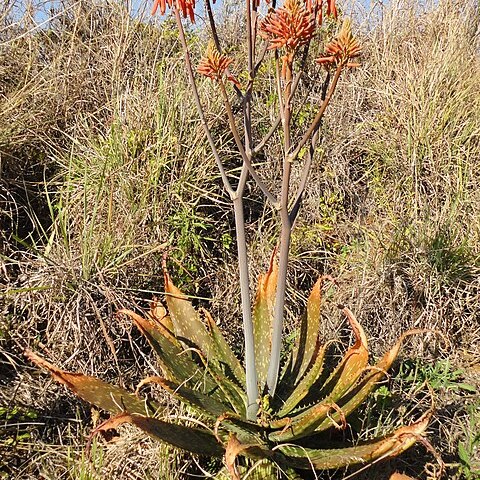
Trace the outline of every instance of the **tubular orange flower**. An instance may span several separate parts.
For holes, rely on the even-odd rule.
[[[210,78],[218,81],[225,73],[228,67],[231,63],[232,59],[218,52],[213,42],[209,42],[206,53],[200,61],[199,65],[197,68],[197,72]],[[227,75],[227,79],[238,86],[240,85],[237,79],[231,75]]]
[[[361,48],[359,42],[353,35],[351,31],[351,23],[350,19],[345,19],[339,32],[336,38],[334,39],[325,46],[325,55],[317,59],[316,62],[322,64],[339,64],[351,68],[360,66],[359,62],[351,62],[350,60],[358,57],[361,53]]]
[[[307,43],[311,40],[315,32],[315,25],[314,16],[302,5],[301,0],[286,0],[284,6],[275,10],[270,11],[266,17],[261,23],[260,28],[260,35],[271,42],[269,49],[277,49],[285,47],[289,54],[294,54],[298,47]]]
[[[308,12],[314,14],[316,21],[317,25],[321,26],[323,19],[323,0],[305,0],[305,7]],[[327,4],[326,13],[327,16],[331,16],[335,19],[339,18],[338,17],[338,12],[336,6],[336,0],[327,0],[326,3]]]
[[[160,14],[163,15],[166,13],[167,4],[170,9],[175,5],[176,8],[181,11],[184,18],[188,16],[193,23],[195,23],[194,11],[195,5],[195,0],[154,0],[154,2],[151,13],[153,16],[160,8]]]
[[[329,16],[333,16],[336,20],[338,16],[338,12],[336,6],[336,1],[334,0],[327,0],[327,6],[326,15]]]

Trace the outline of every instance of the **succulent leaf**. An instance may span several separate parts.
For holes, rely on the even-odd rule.
[[[349,322],[355,336],[356,340],[355,344],[347,351],[340,363],[326,382],[319,396],[325,395],[328,391],[328,397],[335,402],[353,385],[363,372],[368,363],[368,345],[367,338],[363,329],[353,314],[348,308],[344,307],[342,310]]]
[[[223,375],[219,368],[215,369],[213,366],[214,362],[211,362],[209,366],[210,370],[210,375],[216,380],[224,398],[226,398],[236,413],[240,415],[246,416],[247,402],[247,397],[244,391],[234,382]]]
[[[122,388],[111,385],[94,377],[62,370],[44,359],[32,351],[28,349],[25,352],[26,357],[36,365],[47,370],[55,380],[66,386],[74,393],[85,401],[111,413],[116,414],[125,410],[131,413],[143,414],[157,411],[160,406],[152,404],[148,407],[145,401],[138,398]]]
[[[129,423],[139,428],[155,439],[198,455],[204,455],[217,457],[221,457],[225,450],[212,433],[206,430],[166,422],[153,417],[148,417],[141,415],[122,412],[100,426],[97,431],[115,428],[124,423]]]
[[[319,392],[317,398],[322,398],[322,400],[294,416],[288,419],[288,429],[284,421],[272,422],[272,427],[286,426],[280,431],[272,432],[269,436],[270,440],[277,442],[288,441],[309,435],[327,418],[332,410],[341,411],[337,404],[342,397],[357,381],[362,374],[368,362],[368,349],[366,336],[361,326],[348,308],[342,308],[352,328],[356,338],[355,344],[346,352],[345,356],[326,382],[324,386]],[[343,424],[345,416],[343,412],[340,415]]]
[[[172,396],[186,405],[190,406],[199,412],[213,419],[215,419],[224,414],[231,411],[229,407],[211,397],[200,392],[200,391],[191,389],[183,385],[158,376],[152,376],[142,381],[141,385],[145,385],[147,383],[154,383],[161,386],[164,389]]]
[[[155,296],[150,303],[150,309],[147,313],[148,318],[154,322],[161,325],[161,326],[166,328],[168,331],[173,332],[173,323],[164,306],[160,303]]]
[[[270,263],[269,269],[266,274],[260,276],[255,302],[253,308],[253,322],[255,361],[257,375],[257,379],[260,391],[262,391],[266,381],[269,366],[272,340],[272,329],[273,315],[277,283],[278,268],[275,262],[273,253]]]
[[[222,398],[227,399],[223,403],[231,405],[237,414],[246,415],[247,401],[247,396],[244,389],[226,375],[224,371],[224,366],[213,354],[210,360],[206,359],[200,352],[197,352],[205,368],[205,375],[207,375],[215,381],[221,394]]]
[[[256,443],[265,444],[264,438],[265,428],[258,423],[247,420],[245,417],[237,414],[227,413],[216,419],[216,428],[222,428],[236,434],[241,441],[245,443]]]
[[[375,366],[371,367],[366,371],[366,375],[345,395],[339,405],[344,416],[346,417],[356,410],[366,399],[375,386],[384,379],[389,369],[396,358],[405,339],[409,336],[427,332],[431,332],[431,330],[413,329],[404,333],[390,350],[388,350]],[[340,421],[340,415],[334,412],[316,427],[315,432],[320,432],[332,427],[334,423]]]
[[[389,480],[415,480],[414,478],[397,472],[397,473],[392,474]]]
[[[329,276],[321,276],[314,285],[308,299],[306,313],[303,317],[300,329],[300,336],[297,340],[293,356],[294,360],[294,365],[291,377],[295,379],[295,384],[300,380],[312,362],[316,350],[318,334],[320,325],[320,320],[323,282],[327,279],[333,282],[333,278]]]
[[[213,346],[215,353],[214,357],[217,361],[226,366],[227,371],[225,372],[228,377],[238,382],[241,387],[245,388],[245,371],[240,362],[233,352],[218,326],[213,319],[208,311],[205,311],[205,315],[207,326],[213,342]]]
[[[212,397],[221,402],[227,404],[229,399],[225,395],[215,379],[205,373],[205,369],[196,363],[189,356],[185,354],[179,342],[163,327],[157,324],[154,324],[132,311],[123,309],[118,312],[128,315],[133,321],[142,334],[146,337],[148,341],[157,355],[164,374],[168,379],[178,383],[182,383],[186,382],[187,385],[196,388],[201,388],[201,392],[212,395]]]
[[[330,343],[327,344],[317,347],[317,352],[313,364],[304,377],[297,384],[295,388],[278,412],[277,415],[280,417],[287,415],[303,400],[309,392],[311,388],[319,378],[323,370],[325,353]]]
[[[166,301],[169,313],[173,324],[176,337],[185,342],[189,347],[194,346],[200,348],[205,357],[209,357],[212,347],[212,340],[209,335],[205,326],[201,320],[198,313],[187,298],[173,283],[167,271],[164,272],[165,281]]]
[[[412,446],[425,431],[428,425],[431,415],[431,410],[425,414],[416,422],[409,426],[397,429],[394,433],[379,440],[367,442],[363,444],[352,447],[337,449],[327,449],[323,450],[311,449],[293,445],[282,445],[278,447],[278,451],[282,453],[287,459],[288,465],[295,468],[306,469],[311,469],[312,465],[316,469],[333,469],[356,464],[361,464],[371,462],[378,459],[385,459],[398,455]]]

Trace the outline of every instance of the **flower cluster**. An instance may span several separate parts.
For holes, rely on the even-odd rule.
[[[217,81],[221,79],[227,70],[232,61],[232,59],[223,54],[218,51],[213,42],[209,42],[206,53],[202,58],[197,68],[197,72],[210,78]],[[239,87],[239,83],[237,79],[231,75],[227,75],[227,79],[231,81]]]
[[[261,23],[260,28],[260,35],[271,43],[269,49],[278,49],[284,47],[289,54],[294,54],[299,46],[306,44],[311,40],[315,32],[315,21],[311,11],[307,9],[301,0],[286,0],[284,6],[275,10],[271,10],[266,17]]]
[[[325,55],[317,59],[317,63],[329,65],[340,65],[348,67],[357,67],[361,65],[357,62],[350,61],[361,55],[361,48],[359,42],[353,35],[351,29],[351,23],[349,19],[345,19],[339,32],[336,38],[334,39],[325,46]]]
[[[165,14],[167,6],[172,9],[174,5],[181,12],[184,18],[188,16],[193,23],[195,23],[194,11],[195,7],[195,0],[154,0],[154,4],[152,10],[152,16],[156,13],[159,8],[160,10],[160,14],[163,15]]]

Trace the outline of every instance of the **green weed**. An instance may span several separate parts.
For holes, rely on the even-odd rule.
[[[458,443],[457,451],[460,463],[459,472],[465,480],[477,480],[480,476],[480,402],[477,401],[471,404],[467,407],[467,421],[463,428],[463,435],[464,439]]]

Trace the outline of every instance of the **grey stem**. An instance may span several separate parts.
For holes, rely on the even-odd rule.
[[[274,396],[278,378],[280,363],[280,357],[282,341],[283,323],[285,299],[286,287],[287,270],[291,236],[291,224],[287,209],[282,208],[280,215],[281,215],[282,227],[280,243],[280,255],[275,305],[272,336],[272,347],[269,367],[267,375],[267,385],[270,396]]]
[[[287,60],[285,71],[284,108],[283,120],[284,134],[284,154],[280,213],[281,221],[280,256],[274,312],[272,331],[272,343],[270,361],[267,377],[267,385],[270,396],[274,396],[278,380],[282,339],[286,286],[287,271],[292,229],[292,225],[288,210],[288,205],[291,171],[291,162],[289,161],[288,154],[291,144],[290,132],[291,112],[290,102],[291,100],[292,76],[292,70],[293,60]],[[277,61],[277,78],[278,76],[278,63]]]
[[[237,243],[243,320],[245,343],[245,356],[248,404],[247,409],[247,419],[255,421],[258,408],[257,400],[258,396],[257,376],[255,367],[253,329],[251,313],[248,264],[245,233],[245,225],[243,207],[243,194],[249,171],[248,166],[244,164],[236,192],[232,188],[225,171],[206,121],[196,85],[187,44],[180,16],[178,10],[174,9],[181,42],[184,49],[186,66],[191,86],[199,115],[203,126],[217,163],[225,187],[233,201],[237,238]]]
[[[246,371],[247,409],[247,419],[255,422],[259,406],[257,402],[258,396],[257,373],[256,375],[253,327],[251,309],[249,280],[248,261],[246,243],[244,214],[243,203],[243,193],[246,180],[248,176],[248,170],[244,164],[242,171],[237,191],[233,199],[239,271],[241,295],[243,326],[245,346],[245,367]]]

